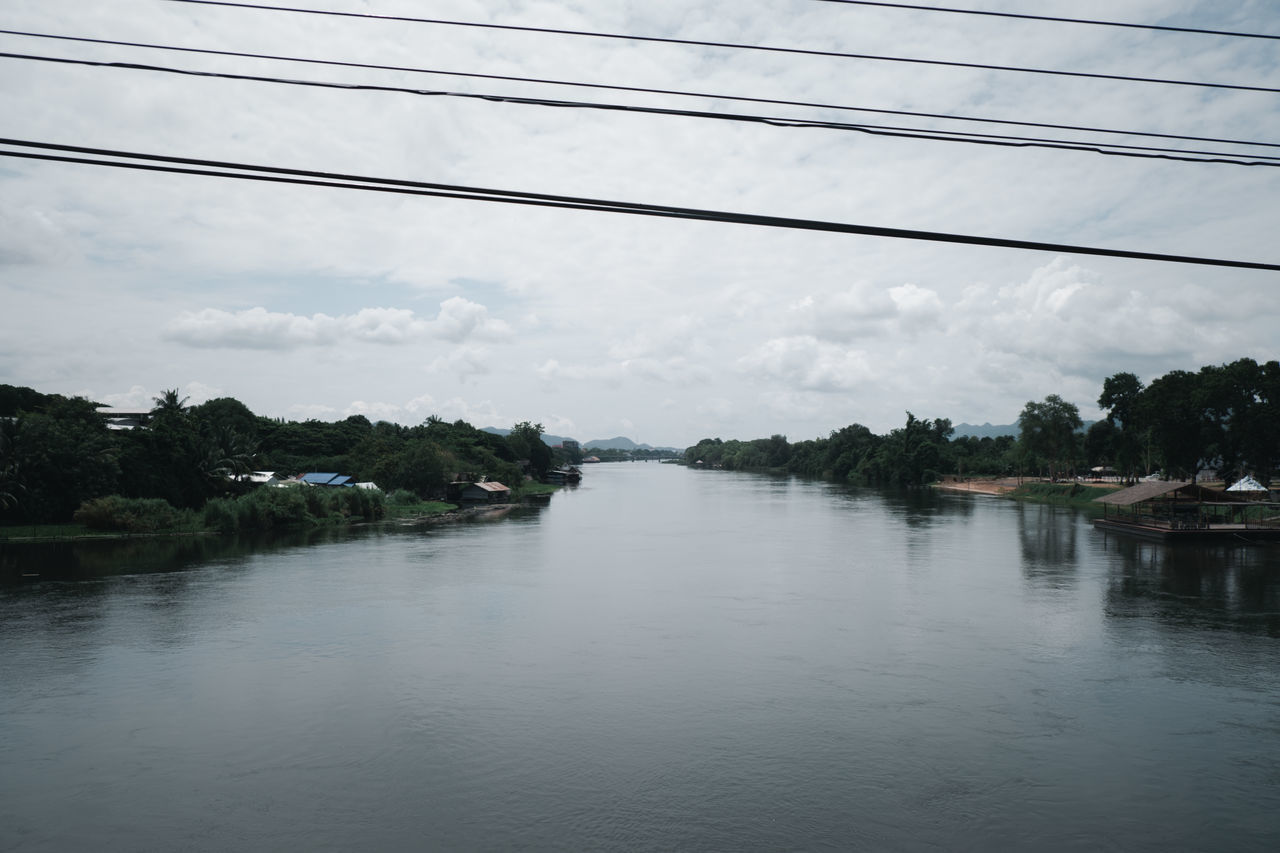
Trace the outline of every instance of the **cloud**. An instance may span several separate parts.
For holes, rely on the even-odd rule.
[[[813,391],[838,392],[849,390],[872,378],[873,374],[865,352],[854,350],[807,335],[770,339],[754,352],[738,360],[738,367],[749,375],[781,382],[790,387]]]
[[[492,340],[501,340],[510,336],[511,332],[510,328],[504,321],[491,319],[485,306],[470,301],[462,297],[453,297],[441,303],[440,310],[431,330],[435,336],[456,343],[474,337]]]
[[[1104,370],[1115,366],[1120,359],[1175,358],[1205,346],[1208,339],[1222,336],[1221,300],[1203,288],[1192,288],[1157,302],[1144,290],[1112,286],[1099,273],[1061,257],[1035,270],[1025,282],[996,288],[978,285],[968,288],[955,306],[953,328],[978,340],[987,351],[1040,361],[1051,361],[1067,372]]]
[[[458,343],[471,338],[501,340],[510,337],[510,327],[503,321],[489,318],[486,307],[460,297],[453,297],[441,303],[439,312],[433,320],[424,319],[407,309],[385,308],[365,308],[352,315],[331,316],[321,313],[307,316],[269,311],[262,307],[233,312],[210,308],[197,312],[185,312],[171,322],[163,335],[166,340],[194,347],[287,350],[313,346],[327,347],[348,343],[364,343],[394,346],[436,340]]]
[[[846,343],[902,333],[916,334],[938,324],[945,308],[937,291],[910,283],[891,287],[882,287],[861,281],[845,289],[829,293],[809,294],[790,304],[784,315],[784,328],[796,335],[810,335],[823,340]]]
[[[665,358],[630,358],[598,364],[562,364],[558,359],[548,359],[535,369],[535,373],[544,384],[553,385],[564,382],[601,382],[616,385],[628,379],[639,379],[655,383],[687,386],[708,383],[714,375],[710,368],[683,356],[672,356]]]
[[[723,429],[745,438],[774,433],[815,436],[857,420],[879,431],[901,425],[902,413],[1004,422],[1028,400],[1059,392],[1079,403],[1096,397],[1104,376],[1127,369],[1146,377],[1244,356],[1273,357],[1279,315],[1272,274],[860,236],[157,174],[5,158],[0,177],[0,381],[54,391],[142,389],[140,403],[182,378],[199,377],[266,415],[336,417],[357,409],[420,422],[405,399],[428,389],[444,415],[501,423],[543,417],[549,402],[587,436],[614,434],[625,417],[653,443],[675,444]],[[1280,171],[907,139],[842,132],[350,90],[327,90],[13,61],[0,76],[0,107],[12,138],[52,141],[89,139],[102,148],[876,226],[1217,257],[1275,260],[1274,224],[1280,216]],[[778,54],[460,29],[448,32],[383,20],[346,28],[310,15],[274,15],[137,0],[79,4],[8,0],[4,15],[14,31],[78,30],[279,54],[300,43],[316,55],[419,66],[424,49],[443,66],[512,75],[634,85],[780,99],[1144,131],[1268,139],[1280,132],[1280,110],[1258,108],[1264,95],[1127,84]],[[451,0],[479,20],[812,47],[859,54],[898,53],[908,32],[913,55],[1172,77],[1235,80],[1275,73],[1259,46],[1237,39],[1188,54],[1185,39],[1102,28],[1078,40],[1059,27],[896,9],[755,0],[609,3]],[[1174,20],[1221,29],[1280,27],[1275,3],[1230,9],[1208,0],[1134,0],[1133,20]],[[475,82],[476,90],[581,99],[581,91]],[[345,69],[334,80],[411,85],[401,73]],[[190,55],[182,65],[254,73],[255,62]],[[85,58],[146,62],[137,49],[85,45]],[[609,91],[617,103],[675,106],[675,97]],[[469,398],[445,413],[445,393]]]
[[[490,354],[488,350],[480,347],[465,346],[452,348],[446,355],[436,358],[426,368],[427,372],[451,376],[461,381],[491,373],[491,368],[489,362]]]

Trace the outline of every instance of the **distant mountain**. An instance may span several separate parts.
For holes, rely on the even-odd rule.
[[[954,426],[953,438],[959,438],[969,436],[980,438],[989,437],[1011,436],[1017,438],[1020,434],[1020,429],[1017,423],[1006,425],[993,425],[987,422],[980,426],[963,423]],[[1083,420],[1081,429],[1077,432],[1085,432],[1097,421],[1089,420]]]
[[[562,444],[566,437],[543,433],[541,437],[544,443],[551,447]],[[505,437],[511,433],[510,429],[490,427],[485,427],[480,430]]]
[[[609,439],[599,439],[587,441],[583,445],[583,449],[615,449],[622,450],[651,449],[649,445],[645,444],[637,444],[628,438],[619,436]]]
[[[637,443],[626,437],[619,436],[609,439],[603,439],[591,440],[583,444],[584,449],[649,450],[656,450],[674,452],[682,452],[679,448],[667,447],[657,447],[644,443]]]
[[[964,423],[954,425],[954,438],[972,436],[977,438],[1007,436],[1017,437],[1021,433],[1017,424],[1003,425],[993,425],[987,422],[980,426]]]

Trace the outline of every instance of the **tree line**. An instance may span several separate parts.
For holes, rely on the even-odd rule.
[[[1245,358],[1228,364],[1204,366],[1198,372],[1172,371],[1144,385],[1134,373],[1118,373],[1105,379],[1097,403],[1107,416],[1085,430],[1076,405],[1055,395],[1027,403],[1018,419],[1019,436],[955,437],[950,419],[918,419],[908,411],[905,425],[880,436],[856,422],[819,439],[791,443],[782,435],[745,441],[706,438],[684,451],[685,464],[738,470],[774,470],[841,481],[894,486],[921,486],[947,475],[972,476],[1046,475],[1051,479],[1086,474],[1099,467],[1128,480],[1159,471],[1170,477],[1193,478],[1210,466],[1232,481],[1248,474],[1269,486],[1280,457],[1280,361],[1258,362]]]
[[[226,396],[193,406],[174,389],[157,396],[143,428],[111,430],[97,403],[83,398],[40,393],[30,388],[0,384],[0,523],[48,523],[68,521],[84,503],[112,495],[133,499],[161,499],[177,509],[200,509],[212,500],[242,496],[254,488],[245,475],[257,469],[297,475],[309,471],[332,471],[375,483],[385,491],[406,490],[423,499],[440,498],[455,474],[500,481],[516,489],[528,475],[539,479],[559,460],[543,441],[541,424],[519,422],[506,437],[483,431],[461,420],[450,423],[435,416],[412,428],[355,414],[337,422],[280,420],[256,415],[240,401]]]

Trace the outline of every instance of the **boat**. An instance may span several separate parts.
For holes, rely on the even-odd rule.
[[[548,484],[563,485],[567,484],[574,485],[580,483],[582,475],[580,470],[574,466],[564,466],[564,467],[553,469],[547,471],[544,479]]]

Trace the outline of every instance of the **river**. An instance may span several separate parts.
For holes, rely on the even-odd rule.
[[[252,544],[198,540],[0,547],[0,850],[554,850],[679,851],[798,850],[1274,850],[1280,842],[1280,549],[1274,546],[1171,547],[1096,533],[1079,511],[964,495],[903,494],[648,463],[588,466],[582,486],[556,494],[550,505],[473,523],[346,532]]]

